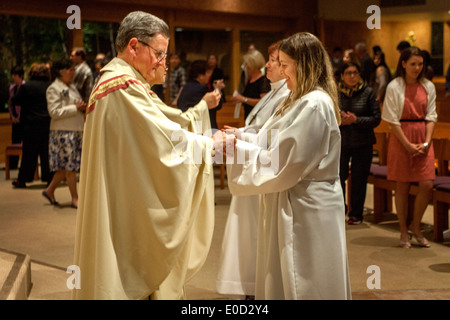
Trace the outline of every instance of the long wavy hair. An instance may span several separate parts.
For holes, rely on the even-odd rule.
[[[295,90],[292,91],[281,107],[277,110],[277,114],[281,114],[295,103],[295,101],[316,89],[322,90],[329,95],[333,103],[336,119],[339,125],[341,121],[339,106],[339,102],[337,88],[329,56],[319,39],[310,33],[304,32],[299,32],[283,40],[279,49],[281,51],[297,62],[297,84]]]

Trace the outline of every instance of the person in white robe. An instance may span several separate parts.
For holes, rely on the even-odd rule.
[[[250,297],[255,295],[256,249],[256,244],[260,199],[260,195],[252,195],[248,196],[232,196],[228,215],[223,237],[219,262],[219,267],[216,282],[217,292],[223,294],[242,295]],[[245,121],[245,127],[237,129],[227,126],[223,127],[230,133],[237,132],[237,137],[248,136],[242,139],[251,139],[271,116],[287,97],[289,93],[284,75],[281,74],[278,58],[278,49],[280,41],[268,47],[269,59],[266,64],[266,76],[271,82],[271,89],[252,110]]]
[[[79,188],[79,201],[76,230],[74,265],[79,268],[80,278],[73,291],[72,299],[184,299],[184,285],[201,267],[206,259],[210,246],[214,224],[214,198],[209,190],[213,188],[211,157],[214,139],[187,131],[181,128],[191,126],[187,117],[181,125],[169,119],[154,102],[149,84],[155,79],[157,70],[165,61],[169,38],[169,30],[167,24],[159,18],[144,12],[132,12],[122,21],[116,40],[118,56],[102,69],[102,75],[92,93],[88,104],[84,135]],[[210,104],[216,106],[221,96],[212,95],[206,97],[198,111],[198,120],[202,120]],[[183,117],[173,115],[179,120]]]
[[[286,76],[287,86],[292,92],[283,104],[259,131],[256,144],[238,140],[233,160],[227,158],[227,165],[228,183],[231,193],[238,196],[262,194],[262,205],[260,209],[257,239],[257,255],[255,289],[255,299],[351,299],[345,231],[345,218],[343,196],[339,178],[340,139],[339,124],[340,120],[337,91],[328,55],[320,42],[314,35],[307,33],[298,33],[282,41],[279,52],[282,73]]]

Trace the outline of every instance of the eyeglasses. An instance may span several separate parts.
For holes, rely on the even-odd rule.
[[[345,77],[346,76],[350,76],[354,75],[355,76],[361,74],[357,71],[349,71],[347,72],[348,71],[344,72]]]
[[[156,49],[151,46],[148,44],[140,40],[137,41],[141,43],[144,45],[149,47],[155,51],[157,58],[157,62],[161,62],[163,60],[167,57],[167,53]]]

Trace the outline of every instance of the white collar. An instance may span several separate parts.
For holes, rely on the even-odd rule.
[[[284,86],[285,80],[286,79],[281,79],[283,80],[280,80],[276,82],[272,83],[272,82],[270,83],[271,87],[271,90],[275,90],[279,89],[283,84]]]

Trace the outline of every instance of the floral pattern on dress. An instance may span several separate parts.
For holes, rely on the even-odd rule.
[[[75,131],[51,130],[49,137],[49,162],[51,171],[66,170],[76,172],[80,171],[82,141],[83,131]]]

